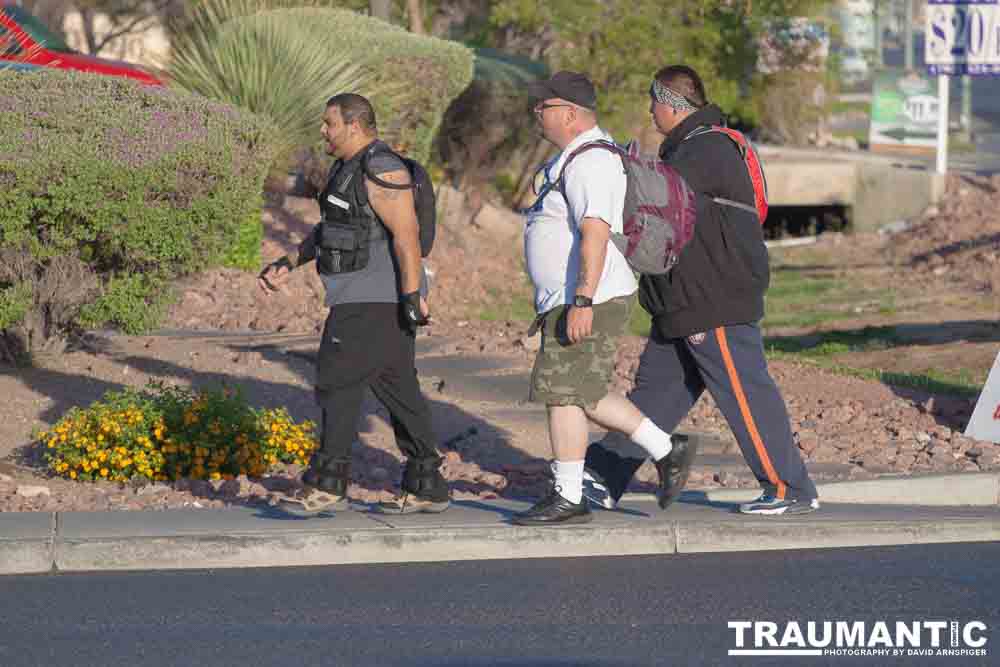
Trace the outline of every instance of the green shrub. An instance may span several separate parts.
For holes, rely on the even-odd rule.
[[[262,205],[261,186],[273,152],[267,125],[250,114],[209,100],[113,78],[54,71],[0,74],[0,234],[0,313],[4,314],[0,357],[29,352],[77,327],[116,323],[134,332],[154,325],[172,279],[221,263],[236,245],[247,232],[240,229]],[[26,299],[23,285],[32,285],[31,305],[14,324],[13,317]]]
[[[249,215],[237,229],[235,242],[223,256],[223,266],[249,271],[255,271],[259,269],[262,263],[261,256],[261,247],[264,235],[264,230],[261,215],[261,211],[257,210]]]
[[[373,100],[382,139],[415,158],[426,162],[447,106],[470,84],[473,72],[472,50],[458,43],[417,34],[347,9],[316,8],[314,0],[298,3],[312,6],[292,8],[283,0],[209,0],[192,17],[173,43],[173,58],[170,68],[173,81],[182,88],[261,113],[272,119],[286,158],[297,149],[307,149],[310,180],[325,178],[327,161],[319,140],[320,120],[327,98],[342,92],[358,92]]]
[[[319,120],[326,100],[335,93],[350,92],[370,93],[371,77],[353,57],[346,39],[332,39],[327,22],[314,20],[314,12],[302,10],[261,11],[273,3],[245,0],[211,0],[193,13],[191,24],[174,39],[170,67],[172,84],[184,90],[237,106],[267,117],[272,121],[282,161],[298,147],[311,145],[318,134]],[[320,16],[327,16],[329,12],[317,10]]]
[[[530,82],[547,76],[548,72],[543,63],[481,47],[475,53],[475,79],[452,103],[446,111],[436,142],[437,156],[441,161],[449,182],[455,187],[468,192],[482,190],[490,182],[505,202],[517,207],[518,197],[550,145],[539,141],[534,114],[530,113],[526,90]]]
[[[354,36],[349,44],[351,61],[361,62],[373,74],[371,99],[376,112],[380,137],[395,148],[426,164],[432,157],[432,149],[446,112],[453,101],[468,88],[473,76],[474,56],[470,49],[459,43],[416,34],[367,16],[345,10],[326,10],[314,20],[329,34],[349,34]],[[324,144],[315,141],[304,165],[305,179],[320,188],[325,182],[330,161],[323,152]]]
[[[430,157],[431,147],[445,112],[452,101],[463,92],[472,80],[474,64],[473,51],[459,43],[415,34],[372,18],[351,12],[336,9],[327,28],[341,27],[344,33],[354,35],[354,58],[365,59],[366,66],[374,71],[377,94],[372,100],[379,120],[380,135],[388,142],[416,159],[426,161]]]
[[[131,389],[107,393],[102,399],[85,408],[74,407],[49,429],[37,432],[34,439],[43,449],[48,468],[55,475],[76,480],[105,480],[122,482],[131,480],[162,481],[182,478],[203,479],[230,479],[239,475],[260,476],[276,463],[306,464],[317,445],[312,422],[295,423],[284,409],[253,409],[239,393],[226,389],[193,390],[152,383],[142,390]]]
[[[160,289],[163,283],[154,277],[142,274],[126,274],[124,275],[113,275],[108,278],[101,293],[95,300],[80,307],[76,321],[83,329],[92,329],[107,325],[114,325],[130,335],[137,335],[154,328],[162,318],[173,299],[169,290]]]

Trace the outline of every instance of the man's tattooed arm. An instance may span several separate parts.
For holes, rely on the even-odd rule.
[[[419,290],[422,272],[421,256],[419,242],[419,228],[415,209],[412,189],[396,189],[383,187],[368,179],[366,184],[370,205],[392,235],[392,247],[399,266],[401,294],[408,294]],[[410,184],[410,175],[405,169],[378,175],[379,179],[386,182],[402,185]]]

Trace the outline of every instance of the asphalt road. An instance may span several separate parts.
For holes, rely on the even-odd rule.
[[[735,636],[726,621],[768,620],[780,623],[830,620],[908,622],[932,619],[985,622],[990,643],[1000,641],[1000,542],[991,544],[616,558],[595,558],[326,567],[320,568],[0,577],[0,665],[7,667],[46,666],[296,666],[478,665],[532,666],[904,664],[997,664],[1000,648],[986,658],[732,658]]]

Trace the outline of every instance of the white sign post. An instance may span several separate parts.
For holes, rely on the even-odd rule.
[[[985,75],[1000,74],[1000,0],[928,0],[926,31],[926,49],[925,56],[928,73],[939,76],[939,88],[938,95],[940,107],[938,130],[937,173],[946,174],[947,161],[949,77],[956,75]]]
[[[947,171],[948,137],[950,80],[946,74],[938,74],[938,115],[936,172],[944,176]]]
[[[967,75],[977,76],[1000,74],[1000,0],[928,0],[925,56],[928,73],[939,76],[939,101],[941,105],[938,128],[937,173],[945,174],[947,165],[947,147],[949,75]],[[998,355],[965,432],[967,436],[1000,443],[1000,355]]]
[[[998,354],[964,434],[968,437],[1000,444],[1000,354]]]

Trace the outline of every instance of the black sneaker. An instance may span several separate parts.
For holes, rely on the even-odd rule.
[[[586,498],[597,505],[610,510],[615,509],[635,473],[643,463],[643,458],[623,457],[597,443],[593,443],[587,449],[585,461],[583,493]]]
[[[586,499],[582,498],[579,503],[573,503],[561,495],[559,486],[554,486],[549,494],[540,500],[528,510],[514,514],[511,520],[513,524],[525,526],[552,525],[567,523],[586,523],[591,521],[593,517]]]
[[[779,499],[770,492],[764,492],[760,497],[753,501],[739,505],[739,512],[745,514],[768,515],[794,515],[810,513],[818,509],[820,505],[818,499]]]
[[[671,452],[655,463],[659,478],[659,487],[657,491],[658,502],[661,509],[665,509],[679,497],[690,475],[690,471],[697,452],[697,439],[691,439],[688,435],[676,434],[671,436],[672,448]]]

